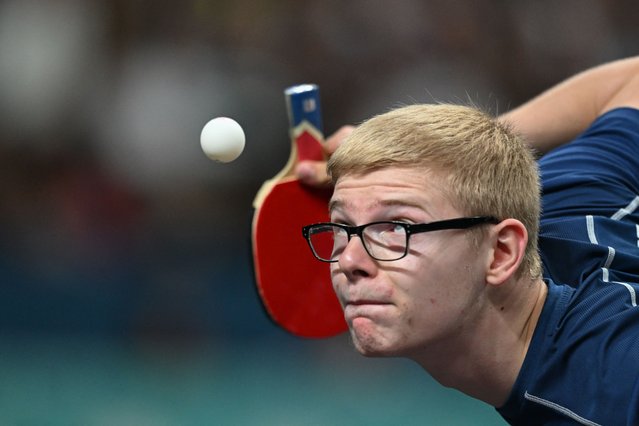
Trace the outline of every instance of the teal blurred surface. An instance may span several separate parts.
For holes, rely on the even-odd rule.
[[[326,341],[299,340],[285,336],[221,342],[132,342],[56,335],[52,338],[31,336],[4,337],[0,344],[0,425],[96,425],[433,425],[505,425],[492,408],[436,383],[414,363],[397,359],[367,359],[356,354],[345,335]]]

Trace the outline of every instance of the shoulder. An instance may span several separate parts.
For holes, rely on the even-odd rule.
[[[563,145],[548,153],[539,160],[539,166],[543,189],[544,219],[581,215],[612,216],[616,211],[630,203],[639,193],[639,109],[623,107],[611,110],[599,117],[583,132],[570,143]]]
[[[639,341],[635,338],[639,327],[639,309],[628,302],[628,294],[611,287],[606,291],[599,291],[596,287],[606,288],[611,283],[602,283],[598,277],[592,276],[588,291],[577,290],[550,282],[548,305],[544,310],[540,328],[536,331],[521,372],[507,405],[499,409],[500,413],[514,424],[542,424],[572,420],[586,424],[634,424],[639,396]]]
[[[606,66],[601,66],[602,74],[602,78],[598,81],[607,95],[604,102],[601,107],[601,112],[605,112],[622,107],[639,108],[639,57],[633,57],[615,61]]]
[[[635,133],[639,133],[639,107],[622,106],[604,110],[593,122],[591,125],[580,137],[590,134],[594,129],[605,128],[609,127],[615,129],[627,130]]]

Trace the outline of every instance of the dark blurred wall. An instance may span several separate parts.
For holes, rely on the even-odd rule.
[[[282,88],[292,84],[313,81],[321,86],[326,130],[330,132],[401,103],[440,100],[477,103],[496,113],[510,108],[571,73],[603,61],[636,53],[638,3],[631,1],[418,1],[195,1],[171,2],[58,0],[49,2],[6,0],[0,3],[0,228],[0,289],[0,322],[6,331],[75,331],[117,334],[224,335],[260,333],[269,329],[253,293],[247,247],[252,197],[262,181],[276,173],[289,155]],[[198,143],[201,125],[218,114],[234,117],[244,126],[248,138],[246,151],[238,161],[227,165],[213,164],[201,154]]]
[[[254,288],[248,248],[253,197],[262,181],[273,176],[287,161],[289,146],[283,88],[298,83],[318,83],[321,88],[326,133],[404,103],[442,101],[473,102],[495,113],[506,111],[574,72],[605,61],[637,54],[639,3],[634,0],[568,0],[564,1],[456,0],[303,0],[133,1],[125,0],[0,0],[0,424],[214,424],[294,424],[310,419],[312,424],[419,424],[429,416],[433,424],[495,424],[491,409],[433,385],[420,371],[357,357],[344,336],[325,342],[302,342],[276,329],[265,316]],[[210,162],[199,149],[199,133],[209,118],[230,115],[243,125],[248,145],[238,161],[223,165]]]

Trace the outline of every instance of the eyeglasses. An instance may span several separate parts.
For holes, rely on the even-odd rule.
[[[336,263],[354,234],[360,238],[367,253],[374,259],[380,261],[393,261],[398,260],[406,256],[409,250],[409,240],[411,235],[421,233],[450,229],[465,229],[484,224],[497,224],[500,220],[491,216],[478,216],[476,217],[464,217],[427,223],[411,224],[398,221],[379,221],[357,226],[350,226],[334,223],[317,223],[303,227],[302,232],[314,255],[319,261]]]

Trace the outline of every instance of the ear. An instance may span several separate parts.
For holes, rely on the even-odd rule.
[[[519,220],[513,219],[506,219],[493,227],[493,254],[488,267],[486,275],[486,282],[491,285],[498,286],[502,284],[515,275],[523,259],[528,239],[528,234],[526,228]]]

